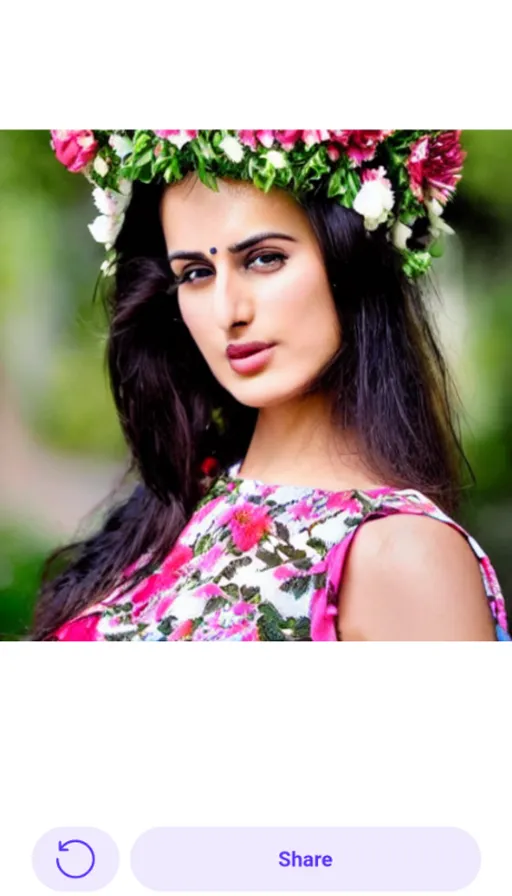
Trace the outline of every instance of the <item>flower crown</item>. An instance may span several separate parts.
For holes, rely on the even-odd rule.
[[[216,189],[216,179],[224,177],[249,181],[265,192],[274,186],[289,190],[299,198],[312,193],[320,193],[359,213],[368,232],[385,226],[389,238],[402,253],[404,271],[411,279],[425,272],[434,256],[441,254],[440,236],[444,232],[453,232],[442,218],[444,207],[455,191],[466,154],[460,147],[460,131],[348,130],[215,130],[61,131],[53,130],[51,145],[59,161],[71,171],[83,173],[94,186],[93,199],[100,214],[89,227],[94,239],[105,245],[108,256],[101,269],[108,274],[115,259],[114,243],[122,225],[134,181],[174,183],[193,170],[209,188]]]

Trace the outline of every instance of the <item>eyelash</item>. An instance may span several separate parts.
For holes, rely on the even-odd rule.
[[[282,264],[286,263],[288,257],[279,251],[271,251],[261,252],[247,259],[244,263],[244,266],[247,270],[257,259],[270,259],[273,261],[278,261]],[[189,275],[202,271],[210,271],[210,269],[203,266],[186,269],[183,271],[181,275],[176,277],[176,282],[178,286],[186,284],[192,284],[208,278],[199,277],[195,280],[188,279]]]

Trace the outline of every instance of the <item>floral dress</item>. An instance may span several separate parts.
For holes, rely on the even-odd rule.
[[[425,515],[453,526],[465,537],[477,557],[498,640],[510,640],[503,596],[491,563],[476,541],[420,492],[383,487],[365,491],[334,492],[308,487],[273,485],[238,477],[241,460],[215,479],[162,565],[129,591],[121,586],[53,633],[53,639],[67,641],[178,641],[339,640],[336,625],[338,596],[349,547],[357,531],[368,520],[398,513]]]

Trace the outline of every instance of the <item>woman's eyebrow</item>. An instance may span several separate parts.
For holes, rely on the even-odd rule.
[[[228,247],[228,251],[234,255],[249,248],[267,239],[281,239],[297,243],[297,239],[287,234],[275,232],[263,232],[255,235]],[[210,260],[205,254],[199,251],[190,251],[178,250],[168,254],[168,260],[171,261],[176,259],[187,260],[200,259],[206,261]]]

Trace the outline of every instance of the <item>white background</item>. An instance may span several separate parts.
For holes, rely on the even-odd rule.
[[[455,826],[467,830],[480,845],[483,866],[475,882],[464,891],[473,896],[502,896],[509,892],[512,786],[508,771],[511,740],[509,700],[511,657],[506,644],[304,644],[291,646],[219,644],[4,644],[0,651],[0,674],[3,685],[1,768],[13,770],[2,782],[0,892],[15,896],[49,892],[33,877],[31,851],[41,835],[55,827],[80,825],[98,827],[109,833],[120,847],[120,874],[104,892],[110,895],[148,893],[131,877],[129,851],[140,833],[154,826],[404,826]]]
[[[512,833],[511,734],[510,709],[512,654],[507,645],[305,644],[290,647],[222,645],[0,644],[0,893],[21,896],[50,892],[32,875],[31,849],[46,830],[63,825],[91,825],[109,832],[121,850],[121,870],[105,893],[127,896],[144,892],[129,870],[129,849],[142,830],[159,825],[446,825],[466,828],[480,844],[483,865],[476,882],[464,892],[476,896],[503,896],[510,891]],[[3,128],[144,127],[321,127],[341,121],[344,127],[511,128],[509,34],[496,2],[485,2],[472,12],[461,2],[350,4],[339,2],[217,2],[174,5],[112,3],[11,5],[3,12],[0,63]]]

